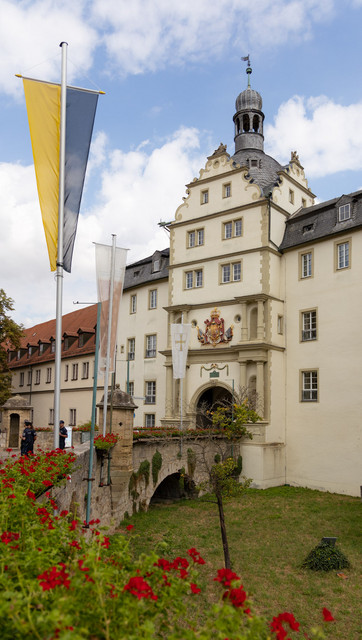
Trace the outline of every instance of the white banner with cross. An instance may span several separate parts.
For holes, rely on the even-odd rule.
[[[191,330],[191,324],[171,324],[172,353],[173,373],[173,379],[185,378],[185,374],[187,357]]]

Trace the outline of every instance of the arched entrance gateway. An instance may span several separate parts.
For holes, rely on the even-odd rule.
[[[232,398],[231,392],[226,388],[219,386],[213,386],[204,390],[201,394],[196,405],[196,428],[208,428],[211,424],[211,418],[209,417],[207,412],[216,408],[226,402],[227,403],[231,402]]]

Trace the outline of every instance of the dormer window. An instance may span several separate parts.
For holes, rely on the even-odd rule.
[[[350,207],[350,203],[346,203],[348,204],[342,205],[339,208],[339,220],[340,222],[345,220],[350,219],[351,215]]]
[[[158,259],[156,260],[154,260],[153,265],[152,271],[155,273],[160,271],[160,260]]]
[[[134,271],[133,275],[134,277],[138,277],[140,273],[140,271],[138,270],[136,271]]]
[[[313,230],[314,224],[313,223],[303,226],[303,234],[305,233]]]

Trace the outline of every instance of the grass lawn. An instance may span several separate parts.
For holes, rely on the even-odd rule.
[[[362,542],[361,499],[351,497],[285,486],[263,490],[249,489],[243,497],[227,501],[225,505],[226,522],[233,570],[242,577],[243,586],[252,598],[254,609],[268,619],[282,611],[292,611],[305,631],[317,624],[325,629],[326,637],[335,640],[362,640],[361,601],[361,554]],[[196,500],[187,500],[152,508],[146,513],[135,514],[129,522],[135,525],[132,536],[135,555],[154,550],[160,555],[169,558],[184,554],[189,547],[196,547],[206,561],[206,565],[200,568],[199,584],[202,588],[202,606],[206,608],[220,596],[221,589],[212,579],[223,565],[223,557],[217,507],[209,502],[211,496]],[[337,544],[350,561],[351,569],[342,571],[348,579],[337,578],[336,572],[315,572],[300,569],[301,562],[323,536],[337,536]],[[323,625],[321,611],[327,606],[337,622]],[[291,637],[303,637],[299,632]]]

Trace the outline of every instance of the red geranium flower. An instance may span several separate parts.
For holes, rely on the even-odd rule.
[[[126,530],[129,531],[131,531],[134,527],[134,525],[130,524],[126,526]]]
[[[41,574],[37,576],[41,587],[42,587],[43,591],[49,590],[54,588],[57,586],[65,586],[68,590],[70,585],[69,574],[65,570],[65,565],[62,563],[58,563],[61,567],[60,571],[57,567],[53,567],[50,569],[45,571]]]
[[[214,581],[217,581],[223,584],[224,587],[230,587],[232,581],[240,580],[240,577],[235,573],[229,569],[224,569],[224,568],[218,570],[218,574],[216,578],[214,578]]]
[[[195,594],[199,593],[200,591],[201,593],[201,589],[197,587],[197,585],[193,583],[191,583],[190,586],[191,592]]]
[[[140,600],[140,599],[144,598],[148,599],[157,600],[158,596],[154,594],[150,585],[140,576],[132,577],[124,587],[123,591],[128,591]]]
[[[200,553],[194,548],[191,548],[186,552],[190,555],[194,562],[195,563],[202,565],[205,564],[205,560],[201,557]]]
[[[333,621],[335,620],[331,613],[328,609],[324,607],[323,610],[323,615],[324,621],[329,621],[327,622]]]
[[[237,608],[242,607],[247,597],[245,592],[242,586],[241,586],[237,588],[233,588],[225,592],[223,596],[223,599],[228,599],[233,606]]]

